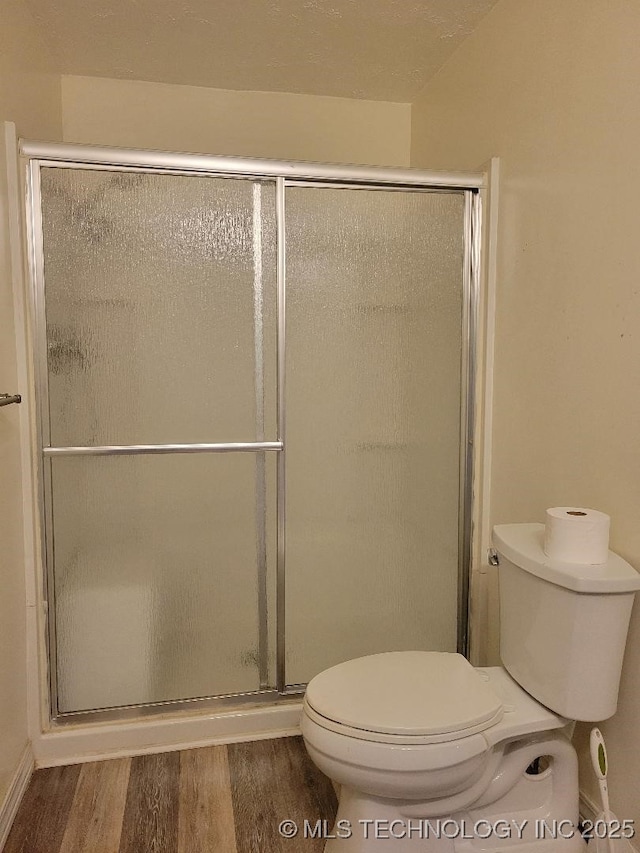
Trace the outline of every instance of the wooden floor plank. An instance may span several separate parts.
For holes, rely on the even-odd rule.
[[[65,831],[67,821],[81,769],[80,764],[61,767],[49,768],[35,771],[26,791],[4,848],[4,853],[58,853]]]
[[[59,853],[118,853],[128,787],[131,759],[115,759],[106,761],[86,763],[82,767]]]
[[[307,756],[301,737],[211,747],[35,771],[18,811],[3,853],[295,853],[321,853],[325,838],[304,838],[302,832],[305,819],[313,826],[319,820],[325,820],[329,829],[335,816],[336,798],[330,782],[318,771]],[[301,831],[294,841],[281,837],[277,829],[281,821],[287,819],[297,822]]]
[[[226,745],[182,751],[180,756],[179,816],[178,821],[178,853],[237,853]]]
[[[321,853],[325,842],[324,838],[304,838],[302,832],[305,819],[313,825],[318,820],[327,820],[330,827],[335,816],[336,800],[330,781],[316,769],[308,757],[301,737],[233,744],[228,746],[232,798],[235,818],[237,853],[291,853],[301,851],[305,853]],[[282,837],[277,829],[282,820],[293,820],[299,825],[300,832],[295,841]]]
[[[294,800],[297,810],[302,813],[303,817],[329,820],[330,826],[335,817],[337,806],[337,799],[334,787],[331,782],[316,766],[309,757],[301,737],[287,737],[277,741],[287,756],[288,768],[287,786],[295,792]]]
[[[180,757],[178,752],[140,756],[132,759],[127,797],[120,842],[119,853],[177,853],[178,819],[178,801]]]

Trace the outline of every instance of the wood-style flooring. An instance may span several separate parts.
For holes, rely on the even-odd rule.
[[[327,820],[329,827],[335,815],[336,799],[331,782],[310,762],[300,737],[288,737],[103,761],[38,770],[33,774],[4,849],[4,853],[299,853],[320,853],[325,842],[320,838],[283,839],[277,828],[282,820],[292,819],[302,827],[304,821]]]

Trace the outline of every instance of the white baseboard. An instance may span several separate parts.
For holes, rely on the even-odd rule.
[[[595,821],[602,808],[598,805],[586,794],[580,790],[579,799],[579,811],[581,820]],[[616,853],[620,853],[621,850],[625,853],[640,853],[636,844],[627,839],[620,839],[615,842],[615,847]],[[593,839],[586,849],[589,850],[592,846],[595,851],[595,843]]]
[[[31,744],[27,744],[13,777],[4,800],[0,807],[0,851],[3,849],[12,825],[34,769],[34,758]]]

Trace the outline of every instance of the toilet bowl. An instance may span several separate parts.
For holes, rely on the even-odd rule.
[[[303,705],[302,732],[309,755],[317,766],[341,788],[334,831],[326,838],[325,853],[384,853],[388,851],[463,853],[501,851],[582,853],[586,845],[579,833],[577,756],[570,742],[574,719],[593,720],[604,711],[614,713],[630,609],[640,576],[615,554],[599,568],[550,563],[541,549],[542,525],[504,525],[495,529],[494,540],[499,546],[501,581],[502,667],[474,668],[463,656],[454,653],[414,651],[382,653],[340,663],[309,681]],[[595,613],[600,617],[598,637],[592,638]]]
[[[545,781],[544,802],[549,806],[545,814],[549,821],[568,821],[575,830],[578,820],[577,760],[566,733],[569,721],[543,707],[525,692],[503,668],[474,669],[460,654],[422,652],[399,652],[370,656],[338,665],[310,682],[303,706],[302,733],[311,759],[326,775],[341,786],[340,805],[336,825],[351,831],[348,838],[327,839],[326,851],[385,851],[402,843],[402,851],[424,850],[427,841],[441,849],[473,847],[470,832],[480,819],[486,823],[485,835],[507,806],[505,795],[518,807],[519,826],[527,812],[535,836],[535,815],[528,789],[532,787],[540,800],[541,780],[525,771],[541,755],[554,764]],[[577,832],[571,849],[582,850],[583,844]],[[388,693],[380,690],[381,682],[392,686]],[[348,692],[341,689],[348,680],[353,688]],[[442,820],[450,821],[442,835]],[[402,716],[402,707],[414,709]],[[522,790],[513,794],[518,781]]]

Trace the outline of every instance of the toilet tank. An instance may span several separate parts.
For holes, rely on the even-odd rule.
[[[493,527],[493,542],[499,560],[501,659],[508,672],[528,693],[554,712],[571,720],[600,721],[612,716],[616,711],[619,683],[630,616],[636,590],[640,589],[640,575],[623,559],[611,551],[607,562],[599,565],[563,563],[549,559],[543,551],[544,524],[509,524]]]

